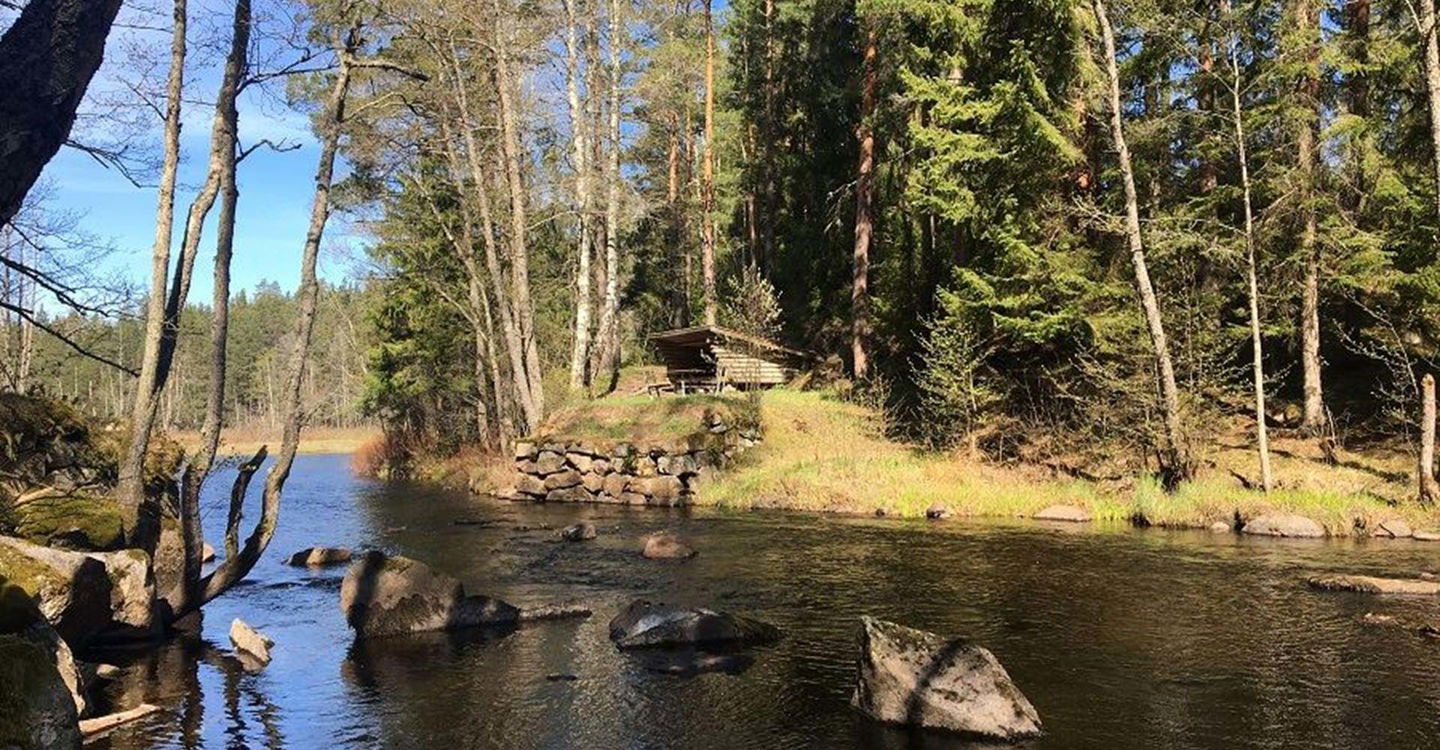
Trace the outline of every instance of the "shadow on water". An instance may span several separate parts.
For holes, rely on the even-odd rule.
[[[119,708],[146,701],[165,707],[165,714],[123,728],[95,747],[132,748],[266,747],[671,748],[874,747],[952,750],[984,747],[949,735],[906,731],[863,720],[851,708],[859,615],[866,614],[977,643],[992,651],[1039,712],[1048,734],[1021,747],[1092,750],[1434,747],[1440,734],[1440,643],[1359,623],[1368,610],[1429,622],[1437,616],[1434,599],[1392,599],[1315,593],[1301,583],[1308,574],[1335,570],[1394,575],[1434,569],[1434,552],[1413,542],[1304,542],[1157,530],[1055,530],[1028,524],[934,523],[799,515],[488,503],[460,494],[355,479],[345,457],[301,456],[295,467],[275,540],[247,583],[208,605],[199,638],[177,639],[155,651],[114,657],[127,669],[104,697]],[[379,549],[414,557],[461,578],[469,591],[524,606],[579,599],[595,610],[591,619],[528,623],[509,632],[473,631],[355,642],[337,604],[342,569],[310,570],[283,565],[288,554],[315,544]],[[608,620],[635,598],[724,609],[775,624],[783,640],[738,654],[619,652],[608,638]],[[275,639],[274,660],[260,672],[246,673],[227,657],[229,621],[238,616]],[[666,527],[680,533],[701,555],[676,565],[645,561],[637,554],[643,535]],[[583,519],[601,528],[599,539],[575,544],[557,544],[554,531]],[[211,540],[222,533],[225,476],[218,476],[205,518]]]

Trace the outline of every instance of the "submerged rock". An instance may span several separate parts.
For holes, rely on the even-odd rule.
[[[1268,514],[1259,516],[1249,521],[1242,527],[1241,532],[1248,535],[1255,535],[1296,538],[1315,538],[1327,536],[1325,530],[1318,522],[1302,516],[1291,514]]]
[[[275,644],[273,640],[240,619],[236,618],[232,622],[229,632],[229,638],[247,671],[255,671],[271,662],[270,648]]]
[[[1037,712],[1011,680],[1006,671],[988,650],[963,640],[949,640],[934,634],[863,616],[859,668],[851,705],[870,717],[890,723],[950,731],[982,738],[1012,741],[1038,736],[1044,732]]]
[[[576,542],[595,539],[598,534],[596,527],[592,524],[587,522],[582,522],[567,527],[559,533],[561,537],[564,541]]]
[[[343,548],[320,547],[318,546],[305,549],[295,553],[288,560],[288,565],[295,566],[321,567],[349,562],[353,558],[350,550]]]
[[[1209,530],[1213,533],[1230,533],[1234,530],[1231,524],[1223,521],[1216,521],[1209,525]]]
[[[1375,594],[1432,595],[1440,594],[1440,581],[1424,579],[1401,579],[1354,575],[1322,575],[1309,578],[1308,583],[1313,588],[1328,591],[1345,591]]]
[[[687,559],[693,557],[698,553],[670,532],[660,532],[649,535],[645,538],[642,554],[646,559]]]
[[[38,602],[40,611],[65,640],[78,649],[97,641],[153,636],[157,628],[154,584],[147,555],[138,549],[116,552],[75,552],[39,546],[11,537],[0,537],[0,577],[8,580]]]
[[[348,625],[354,629],[358,637],[393,635],[418,632],[513,624],[519,620],[519,610],[503,601],[482,596],[467,596],[459,580],[413,559],[371,551],[360,556],[352,563],[342,583],[340,607]]]
[[[1043,509],[1032,516],[1036,520],[1070,522],[1088,522],[1092,520],[1092,515],[1086,510],[1072,505],[1056,504]]]
[[[773,641],[779,637],[779,631],[769,624],[748,618],[704,608],[686,608],[636,599],[609,622],[609,636],[620,649],[709,645],[745,645]]]

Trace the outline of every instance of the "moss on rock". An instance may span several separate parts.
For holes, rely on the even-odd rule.
[[[8,509],[7,518],[8,528],[0,529],[37,544],[83,550],[105,551],[121,549],[124,545],[123,515],[118,501],[111,497],[80,492],[64,493],[43,491],[27,495]]]
[[[81,740],[75,703],[58,670],[41,648],[16,635],[0,635],[0,747],[16,747],[26,749],[79,748]]]

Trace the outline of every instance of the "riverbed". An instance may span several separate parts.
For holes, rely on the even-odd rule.
[[[1440,746],[1440,642],[1359,621],[1369,611],[1440,621],[1434,599],[1391,599],[1310,591],[1303,578],[1322,570],[1408,575],[1438,567],[1433,547],[1406,541],[1278,540],[1196,532],[1013,523],[933,522],[791,514],[496,503],[430,487],[368,481],[351,474],[347,456],[300,456],[285,493],[276,540],[247,581],[207,607],[199,636],[175,638],[160,649],[111,655],[127,670],[106,695],[120,709],[148,699],[166,710],[90,746],[118,748],[342,747],[587,748],[977,747],[946,736],[876,726],[848,708],[861,613],[976,641],[992,650],[1039,711],[1048,734],[1025,748],[1422,748]],[[508,632],[479,631],[354,641],[337,606],[344,566],[316,572],[284,566],[284,557],[311,544],[376,548],[417,558],[463,579],[468,589],[524,605],[579,600],[596,610],[589,620],[533,623]],[[676,675],[612,648],[605,627],[614,612],[634,597],[713,606],[773,622],[785,636],[723,672]],[[273,663],[249,674],[230,656],[227,627],[238,616],[276,639]],[[674,529],[701,552],[690,562],[646,561],[637,554],[643,534]],[[207,538],[219,544],[230,473],[213,479],[203,505]],[[597,524],[600,538],[582,543],[556,542],[556,530],[579,519]]]

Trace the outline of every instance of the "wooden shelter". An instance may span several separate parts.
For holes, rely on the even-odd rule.
[[[748,390],[768,388],[787,382],[804,355],[769,340],[718,326],[698,326],[654,333],[649,337],[665,363],[667,382],[648,385],[652,393],[670,391],[682,393],[699,392],[717,392],[728,389]]]

